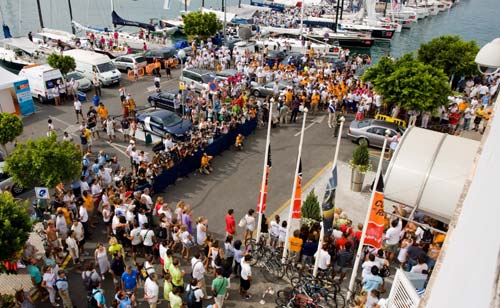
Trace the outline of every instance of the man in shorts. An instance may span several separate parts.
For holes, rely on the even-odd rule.
[[[248,293],[249,288],[250,290],[252,277],[251,267],[249,262],[250,262],[252,258],[251,255],[246,255],[241,261],[240,285],[240,293],[243,298],[244,296],[244,299],[249,300],[251,297]]]

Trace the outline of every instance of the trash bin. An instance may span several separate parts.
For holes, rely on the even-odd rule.
[[[79,101],[81,102],[85,102],[86,100],[86,94],[84,92],[78,91],[77,96]]]
[[[145,144],[146,146],[151,144],[152,142],[152,138],[151,134],[147,133],[145,135]]]

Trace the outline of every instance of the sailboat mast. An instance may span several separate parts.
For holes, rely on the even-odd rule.
[[[73,20],[72,9],[71,0],[68,0],[69,13],[70,17],[71,26],[73,35],[75,34],[75,28],[73,24]]]
[[[340,14],[340,18],[342,21],[343,17],[343,12],[344,4],[344,0],[341,1]]]
[[[339,14],[340,1],[338,0],[337,0],[336,5],[337,3],[336,12],[335,22],[335,26],[334,30],[336,34],[338,28]]]
[[[40,0],[36,0],[37,4],[37,8],[39,17],[40,26],[43,30],[44,26],[42,15],[40,3]]]
[[[111,12],[114,12],[114,0],[110,0],[111,4]],[[112,31],[115,32],[115,25],[112,21]]]
[[[300,40],[302,40],[303,34],[303,27],[304,11],[304,1],[301,2],[300,19]]]

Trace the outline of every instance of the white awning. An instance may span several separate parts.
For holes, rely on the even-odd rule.
[[[405,133],[401,140],[385,175],[385,199],[404,204],[426,214],[442,221],[447,222],[451,219],[463,189],[466,179],[470,172],[473,161],[479,145],[478,141],[450,135],[416,127],[411,127]]]
[[[8,89],[13,87],[14,82],[15,82],[27,79],[22,77],[21,77],[7,70],[2,67],[0,67],[0,90]]]

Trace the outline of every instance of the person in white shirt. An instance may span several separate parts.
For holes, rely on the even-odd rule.
[[[195,278],[193,278],[186,288],[186,291],[189,292],[193,290],[195,298],[195,303],[194,307],[201,307],[203,306],[202,302],[204,294],[203,289],[203,282]]]
[[[191,260],[192,274],[193,278],[200,282],[201,286],[202,293],[205,294],[204,290],[203,290],[205,286],[204,279],[205,269],[204,262],[202,261],[200,252],[196,252],[193,256]]]
[[[275,216],[275,220],[271,221],[270,226],[270,246],[275,248],[278,244],[280,232],[280,217],[281,216],[277,215]]]
[[[80,123],[79,122],[79,117],[81,117],[82,121],[85,120],[82,111],[82,103],[79,101],[77,96],[75,96],[74,103],[74,108],[76,116],[76,124]]]
[[[402,222],[400,219],[396,219],[391,222],[391,226],[386,232],[384,239],[385,239],[384,248],[384,249],[387,253],[388,260],[391,261],[393,260],[399,247],[399,242],[401,234],[402,226]]]
[[[322,245],[321,249],[318,250],[315,255],[315,258],[319,258],[318,263],[318,269],[322,271],[326,271],[330,265],[331,261],[331,257],[329,253],[325,250],[325,245]]]
[[[466,131],[468,131],[470,129],[470,125],[472,117],[472,116],[474,112],[472,108],[468,106],[464,111],[464,125],[463,129]]]
[[[152,255],[155,236],[154,231],[150,229],[149,228],[148,224],[147,223],[143,225],[143,229],[140,233],[141,236],[143,241],[144,251],[145,255],[147,256]]]
[[[362,267],[362,276],[363,280],[364,280],[366,276],[371,274],[371,270],[373,266],[379,266],[379,263],[375,261],[375,255],[373,254],[368,254],[365,262],[363,262]]]
[[[157,274],[153,273],[149,275],[144,284],[144,298],[148,303],[150,308],[156,308],[157,306],[159,290]]]
[[[205,240],[207,239],[207,227],[208,221],[206,218],[200,217],[198,222],[196,226],[197,230],[196,234],[196,238],[197,244],[201,246],[205,244]]]
[[[101,179],[102,186],[105,188],[112,184],[112,178],[109,169],[103,167],[105,166],[101,165],[99,167],[98,175]]]
[[[428,273],[427,271],[429,270],[428,266],[425,262],[425,256],[419,256],[417,260],[417,265],[415,265],[411,268],[411,272],[414,273],[424,274],[427,275]]]
[[[79,251],[78,242],[76,238],[76,235],[74,231],[69,231],[68,236],[66,240],[67,248],[73,262],[74,267],[75,271],[79,271],[80,266],[79,263],[79,256],[80,252]]]
[[[252,274],[251,267],[249,263],[251,260],[251,255],[246,255],[241,261],[240,285],[240,293],[245,299],[249,299],[252,297],[248,294],[248,290],[250,289],[251,284]]]
[[[245,229],[244,240],[249,239],[247,238],[252,238],[253,231],[254,231],[256,226],[255,217],[253,217],[253,215],[255,211],[252,209],[250,209],[244,218],[245,220]]]
[[[142,229],[144,229],[144,225],[147,225],[148,223],[148,218],[145,212],[145,209],[141,208],[139,211],[138,215],[138,219],[139,227]]]

